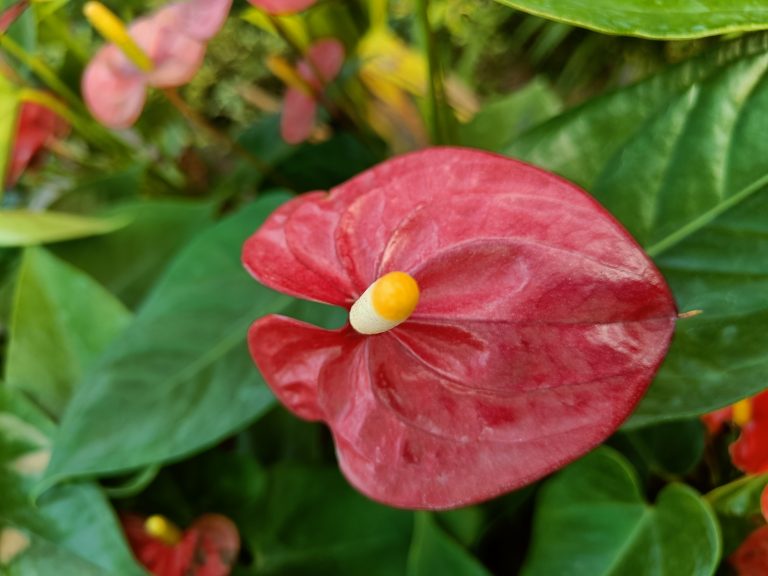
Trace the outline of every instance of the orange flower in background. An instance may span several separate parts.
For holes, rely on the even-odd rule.
[[[126,30],[120,21],[99,2],[86,3],[85,13],[94,26],[106,37],[113,42],[100,50],[86,68],[82,81],[82,93],[87,106],[95,118],[106,126],[114,128],[129,128],[139,117],[144,106],[148,86],[163,89],[181,86],[189,82],[202,65],[207,43],[222,27],[229,12],[233,0],[189,0],[183,2],[172,3],[136,21]]]
[[[235,563],[240,547],[239,533],[233,522],[224,516],[215,514],[206,514],[194,521],[185,532],[181,532],[178,528],[162,516],[151,516],[147,518],[135,515],[124,515],[121,520],[128,541],[137,559],[152,574],[158,576],[227,576]]]
[[[9,169],[5,179],[5,186],[9,187],[14,185],[28,166],[38,158],[47,144],[52,140],[65,134],[67,130],[67,125],[59,116],[49,109],[36,103],[26,102],[21,105],[14,143],[12,148]]]

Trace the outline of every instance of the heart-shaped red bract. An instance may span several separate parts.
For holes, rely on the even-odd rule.
[[[594,199],[567,181],[530,165],[481,151],[453,148],[434,148],[389,160],[330,191],[303,195],[280,207],[244,245],[243,261],[260,282],[287,294],[349,308],[368,286],[385,273],[404,270],[419,282],[422,297],[412,316],[396,328],[375,336],[358,335],[350,326],[332,332],[281,316],[268,316],[254,323],[248,335],[253,358],[278,398],[301,418],[326,421],[334,435],[340,467],[353,485],[372,498],[397,507],[440,509],[475,503],[532,482],[581,455],[605,439],[626,418],[648,386],[668,348],[677,312],[665,280],[632,238]]]

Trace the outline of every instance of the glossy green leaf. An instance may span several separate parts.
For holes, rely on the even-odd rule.
[[[630,460],[636,461],[633,455],[649,470],[664,477],[679,476],[689,473],[702,459],[705,447],[705,428],[698,419],[668,422],[661,422],[654,425],[634,430],[622,431],[614,437],[615,446],[622,450],[625,454],[629,453]]]
[[[85,274],[59,260],[40,248],[30,248],[25,252],[18,275],[6,367],[5,378],[9,387],[24,391],[51,415],[60,416],[73,391],[87,368],[128,324],[131,315],[120,302]]]
[[[502,3],[531,14],[606,33],[663,39],[696,38],[731,32],[757,30],[768,28],[768,6],[761,0],[667,0],[660,2],[653,0],[497,0]]]
[[[621,221],[654,258],[670,284],[681,311],[703,310],[700,316],[679,320],[672,346],[656,380],[630,422],[635,425],[705,413],[763,389],[768,368],[768,333],[764,329],[768,316],[768,188],[768,108],[768,35],[762,34],[737,40],[640,84],[597,99],[521,136],[507,152],[560,173],[587,188]]]
[[[459,126],[459,138],[462,145],[494,151],[501,151],[510,145],[518,135],[536,125],[554,116],[562,110],[563,105],[556,93],[548,87],[544,80],[539,79],[531,82],[524,88],[505,97],[487,102],[476,116],[467,124]]]
[[[5,185],[6,177],[7,173],[10,168],[10,160],[16,132],[17,118],[20,101],[17,89],[0,74],[0,198]],[[2,236],[2,225],[0,220],[0,239]]]
[[[212,221],[212,205],[205,203],[157,200],[125,205],[114,210],[114,217],[131,219],[129,225],[109,235],[60,243],[52,247],[54,253],[77,266],[95,278],[131,308],[135,308],[143,299],[156,280],[183,245]]]
[[[618,453],[606,448],[601,448],[573,464],[547,482],[540,492],[534,523],[532,544],[522,574],[526,576],[607,576],[677,574],[692,576],[712,575],[716,570],[720,555],[720,537],[715,516],[705,501],[693,489],[681,484],[670,484],[661,491],[653,506],[644,500],[635,472]]]
[[[444,576],[489,576],[490,574],[482,564],[439,528],[430,514],[426,512],[418,512],[415,516],[414,534],[408,558],[407,576],[431,576],[437,574]]]
[[[401,576],[406,573],[406,558],[411,538],[413,514],[393,509],[370,501],[350,487],[337,470],[322,467],[276,466],[268,471],[266,490],[258,504],[248,510],[249,521],[244,528],[244,536],[255,559],[252,573],[260,575],[329,576]]]
[[[249,325],[259,316],[284,309],[293,299],[264,288],[249,277],[240,263],[241,244],[288,195],[275,194],[266,196],[213,227],[190,243],[169,268],[126,331],[116,340],[76,392],[64,416],[46,478],[49,483],[75,476],[112,474],[174,459],[212,444],[250,423],[275,401],[250,358],[244,338]]]
[[[55,488],[47,493],[36,504],[32,501],[31,488],[38,479],[48,460],[52,426],[40,413],[18,395],[0,389],[0,523],[0,572],[13,576],[25,576],[31,574],[53,574],[64,576],[140,575],[144,572],[136,565],[123,539],[115,517],[102,493],[96,486],[78,483]]]
[[[719,514],[744,517],[761,514],[760,498],[768,483],[768,473],[758,475],[749,475],[724,485],[718,487],[707,494],[706,498],[714,510]]]
[[[7,247],[28,246],[104,234],[120,229],[129,223],[129,219],[120,217],[102,218],[55,212],[34,212],[23,210],[2,210],[0,214],[0,247]]]
[[[745,476],[727,484],[717,487],[706,495],[707,500],[717,514],[722,531],[724,555],[728,555],[738,548],[748,535],[764,522],[761,512],[761,496],[768,483],[768,474],[752,476]]]

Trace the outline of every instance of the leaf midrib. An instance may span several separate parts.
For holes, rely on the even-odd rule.
[[[694,219],[656,243],[646,248],[646,252],[654,259],[708,225],[723,213],[744,201],[755,193],[768,186],[768,172],[765,175]]]

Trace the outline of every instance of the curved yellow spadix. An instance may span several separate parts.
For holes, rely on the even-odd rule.
[[[151,71],[154,66],[152,61],[130,35],[125,25],[116,15],[100,2],[96,1],[88,1],[83,8],[83,13],[92,26],[107,40],[117,46],[129,60],[141,70],[145,72]]]
[[[182,532],[171,522],[162,515],[151,515],[145,522],[144,529],[147,534],[161,541],[170,546],[178,544],[183,538]]]

